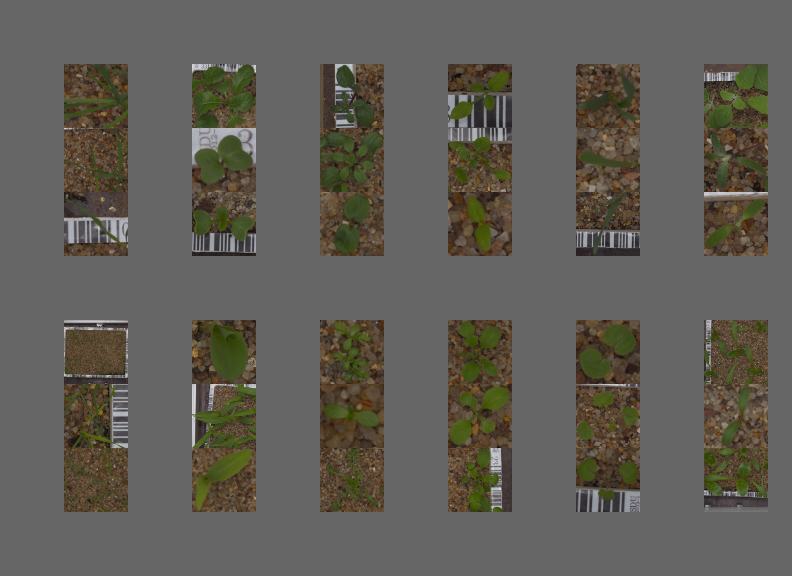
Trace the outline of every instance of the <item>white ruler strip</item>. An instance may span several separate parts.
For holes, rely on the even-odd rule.
[[[218,67],[222,68],[225,72],[235,72],[245,64],[192,64],[192,72],[205,70],[211,67]],[[256,71],[256,65],[252,64],[254,71]]]
[[[704,202],[727,201],[744,201],[758,199],[768,199],[768,192],[752,192],[704,192]]]
[[[92,218],[86,217],[80,217],[76,218],[66,217],[64,220],[64,244],[97,243],[116,243],[107,232],[108,231],[122,243],[128,243],[128,218],[97,217],[97,219],[102,223],[106,230],[105,232],[96,224]]]
[[[704,82],[729,82],[734,81],[739,72],[704,72]]]
[[[497,485],[491,487],[490,494],[490,500],[491,508],[503,508],[503,476],[501,454],[501,448],[490,448],[490,473],[498,475],[498,481]]]

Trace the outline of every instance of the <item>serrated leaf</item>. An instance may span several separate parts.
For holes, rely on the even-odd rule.
[[[202,76],[201,81],[204,85],[210,86],[216,84],[220,82],[224,79],[225,73],[223,69],[219,67],[210,67],[204,71]]]
[[[508,389],[509,388],[497,386],[489,389],[484,394],[482,402],[482,408],[486,410],[496,411],[505,406],[510,400],[510,393]]]
[[[228,226],[229,222],[229,214],[227,208],[221,206],[216,209],[215,214],[215,220],[216,226],[219,232],[224,232]]]
[[[733,116],[732,107],[729,105],[719,105],[712,110],[709,114],[708,121],[708,126],[713,129],[718,129],[726,127],[732,122]]]
[[[485,358],[481,358],[479,361],[480,369],[486,374],[492,377],[497,377],[498,373],[497,369],[494,363],[489,360]]]
[[[341,87],[348,88],[355,88],[355,78],[354,74],[351,70],[348,65],[342,65],[336,73],[336,78],[337,82]]]
[[[746,90],[753,88],[757,70],[755,65],[749,64],[744,67],[736,76],[735,81],[739,88]]]
[[[759,90],[766,92],[768,92],[768,64],[757,64],[756,67],[756,75],[754,81],[754,86]]]
[[[334,243],[337,249],[343,254],[352,254],[358,249],[359,241],[359,233],[358,229],[349,226],[345,224],[341,224],[338,228],[334,237]]]
[[[232,111],[243,113],[249,111],[255,103],[255,100],[253,96],[250,92],[243,92],[233,96],[229,99],[228,104]]]
[[[737,478],[735,481],[735,485],[738,493],[743,496],[748,492],[749,486],[749,481],[745,478]]]
[[[585,102],[578,104],[578,109],[589,110],[597,110],[608,104],[610,101],[610,93],[606,92]]]
[[[233,382],[243,373],[247,364],[248,352],[246,343],[242,334],[234,329],[226,327],[220,324],[214,324],[211,336],[211,359],[217,373],[228,382]]]
[[[374,109],[370,104],[362,100],[356,100],[353,104],[353,109],[355,113],[355,117],[359,128],[367,128],[373,125],[374,119]]]
[[[747,102],[750,107],[762,114],[767,115],[768,113],[768,95],[755,95],[748,97]]]
[[[234,92],[238,92],[250,85],[255,75],[255,71],[252,65],[246,64],[237,70],[232,81],[232,87]]]

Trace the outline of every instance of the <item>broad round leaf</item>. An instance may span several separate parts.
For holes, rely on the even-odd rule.
[[[255,225],[255,221],[251,218],[247,216],[239,216],[231,222],[231,232],[238,242],[244,242],[248,231]]]
[[[210,482],[222,482],[232,477],[242,470],[251,460],[253,453],[251,449],[245,449],[240,451],[230,454],[222,458],[209,468],[205,475]]]
[[[374,118],[374,111],[371,105],[361,100],[356,100],[353,105],[353,108],[358,127],[363,128],[369,127],[373,124]]]
[[[340,67],[336,73],[336,79],[339,86],[347,88],[354,88],[355,84],[355,78],[354,74],[348,66],[346,65]]]
[[[219,324],[215,324],[212,329],[211,340],[211,356],[212,362],[218,374],[227,382],[233,382],[243,373],[247,364],[248,352],[243,335],[237,331]]]
[[[581,352],[579,356],[579,362],[584,373],[589,377],[595,379],[602,379],[610,371],[610,364],[608,360],[602,357],[601,353],[596,348],[588,347]]]
[[[495,107],[495,99],[494,97],[490,95],[486,95],[484,98],[484,105],[487,110],[493,110]]]
[[[193,212],[194,232],[197,235],[203,235],[208,233],[211,228],[211,217],[206,211],[200,210],[196,210]]]
[[[497,368],[494,363],[489,360],[485,358],[481,358],[479,362],[480,367],[483,372],[489,376],[496,377],[498,374]]]
[[[463,366],[462,373],[464,379],[470,382],[475,381],[479,377],[480,373],[480,368],[476,362],[468,362]]]
[[[482,332],[480,338],[480,344],[482,348],[489,349],[495,348],[498,344],[501,338],[501,330],[496,326],[487,326]]]
[[[491,149],[492,145],[491,141],[486,137],[481,136],[473,141],[473,146],[476,151],[483,154],[487,152]]]
[[[452,442],[456,445],[460,446],[464,445],[470,437],[472,429],[471,421],[466,420],[460,420],[455,423],[450,430],[450,434],[449,435]]]
[[[616,353],[621,356],[626,356],[632,352],[636,345],[636,340],[631,329],[627,326],[622,324],[611,324],[604,332],[601,338],[604,343],[613,348]]]
[[[234,92],[238,92],[248,86],[254,78],[255,72],[253,66],[247,64],[238,69],[233,78],[232,85]]]
[[[366,197],[358,194],[348,199],[344,206],[344,214],[347,219],[359,222],[363,222],[369,216],[370,206]]]
[[[215,115],[207,112],[207,113],[201,115],[196,118],[196,128],[215,128],[219,127],[219,122]]]
[[[347,407],[341,405],[333,404],[329,404],[324,407],[324,413],[327,418],[332,419],[345,419],[349,416],[349,411]]]
[[[638,474],[638,469],[635,463],[631,461],[629,461],[622,464],[619,468],[619,472],[623,480],[627,484],[632,484],[636,482]]]
[[[592,457],[583,461],[578,467],[577,471],[580,478],[584,481],[588,482],[593,481],[595,477],[598,470],[598,466],[596,462]]]
[[[353,419],[361,425],[367,427],[375,427],[379,425],[379,419],[376,413],[369,411],[361,411],[353,413]]]
[[[225,170],[218,160],[213,161],[207,161],[200,165],[200,177],[203,182],[207,184],[213,184],[224,178],[225,174]]]
[[[469,101],[467,102],[461,102],[456,105],[453,109],[450,116],[450,120],[457,120],[462,119],[467,117],[473,112],[474,103]]]
[[[626,425],[631,426],[637,422],[639,418],[639,414],[638,410],[630,406],[624,407],[622,412],[624,421]]]
[[[335,247],[343,254],[352,254],[357,250],[359,242],[359,231],[355,228],[349,226],[345,224],[341,224],[337,230],[334,239]]]
[[[382,147],[383,143],[383,136],[378,132],[370,132],[362,138],[360,143],[368,148],[369,154],[373,155],[374,153]]]
[[[595,407],[602,408],[606,408],[612,405],[615,401],[615,397],[613,393],[609,391],[598,392],[592,399],[592,403]]]
[[[223,69],[219,67],[210,67],[203,72],[202,79],[202,83],[208,86],[209,85],[217,84],[223,80],[225,73]]]
[[[460,335],[465,338],[475,335],[475,328],[472,322],[464,322],[460,324],[457,330]]]
[[[508,403],[510,399],[510,393],[507,387],[493,387],[486,391],[483,397],[482,408],[491,411],[497,411]]]
[[[768,64],[760,64],[756,66],[757,70],[754,82],[754,86],[759,90],[766,92],[768,92]]]
[[[731,105],[719,105],[709,113],[708,124],[710,128],[717,129],[726,127],[732,122],[733,114]]]
[[[735,81],[739,88],[745,90],[753,88],[757,70],[756,65],[750,64],[744,67],[736,76]]]
[[[475,397],[471,392],[465,392],[460,395],[459,402],[462,406],[473,408],[476,406],[477,402]]]
[[[477,463],[480,468],[489,468],[491,460],[491,453],[489,448],[480,448],[477,452]]]
[[[768,115],[768,95],[756,95],[754,96],[750,96],[747,100],[748,105],[755,110],[763,114]]]
[[[589,440],[593,438],[593,432],[590,426],[587,421],[582,421],[577,428],[577,435],[583,440]]]
[[[510,75],[509,71],[500,71],[488,79],[487,84],[490,91],[497,92],[504,90],[508,83]]]
[[[487,434],[491,433],[495,430],[496,426],[495,421],[488,419],[482,419],[481,423],[480,428],[482,432]]]
[[[229,106],[233,111],[242,113],[250,110],[255,103],[255,99],[251,93],[246,91],[233,96],[229,101]]]

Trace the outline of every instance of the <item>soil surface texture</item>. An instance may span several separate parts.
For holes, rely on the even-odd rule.
[[[64,202],[71,206],[72,216],[128,217],[128,160],[127,129],[105,130],[83,130],[64,130]],[[119,165],[118,146],[122,148],[121,166]],[[108,177],[100,177],[104,173]]]
[[[729,256],[762,256],[768,254],[768,244],[769,236],[768,227],[769,221],[767,204],[755,218],[745,221],[724,240],[713,248],[704,248],[704,255]],[[704,206],[704,240],[719,228],[727,224],[735,224],[750,202],[707,202]]]
[[[472,487],[464,482],[467,472],[467,463],[476,463],[478,448],[468,447],[448,447],[448,512],[469,512],[469,497]],[[511,495],[506,493],[507,488],[506,481],[507,471],[504,466],[503,472],[504,476],[503,491],[504,511],[511,511],[506,507],[506,503],[511,501]],[[502,448],[502,460],[505,465],[506,457],[506,452],[512,450],[508,448]]]
[[[489,78],[499,72],[504,71],[509,72],[511,77],[512,67],[510,64],[448,64],[448,92],[467,92],[473,84],[485,84]],[[503,91],[508,92],[512,92],[512,80],[510,76],[509,82]]]
[[[256,320],[219,320],[213,321],[205,320],[203,321],[192,321],[192,384],[214,383],[237,384],[256,384]],[[215,322],[234,329],[243,334],[248,350],[248,364],[242,375],[233,382],[223,382],[216,370],[211,359],[211,336],[212,328]]]
[[[85,447],[97,445],[101,446],[102,442],[84,437],[81,433],[110,439],[110,415],[111,411],[110,386],[105,384],[91,383],[93,384],[64,384],[64,447],[80,446]]]
[[[768,142],[768,129],[764,128],[749,129],[727,128],[716,131],[719,139],[727,152],[733,156],[728,165],[728,176],[725,187],[721,190],[718,186],[717,180],[718,162],[706,158],[706,154],[710,154],[714,152],[709,129],[704,129],[704,151],[705,155],[704,176],[705,191],[735,191],[739,192],[762,191],[767,191],[763,181],[763,176],[736,161],[737,157],[746,158],[761,165],[767,172],[769,151]]]
[[[223,128],[228,127],[229,119],[233,116],[240,116],[242,121],[237,123],[237,127],[242,127],[251,128],[256,127],[256,75],[244,91],[250,93],[254,99],[254,105],[247,112],[240,114],[231,111],[230,107],[225,104],[210,112],[218,119],[218,127]],[[193,80],[199,80],[204,76],[205,71],[195,71],[192,75]],[[233,80],[235,73],[226,73],[223,82],[229,82]],[[196,127],[196,112],[193,105],[192,112],[192,127]]]
[[[206,211],[213,217],[217,208],[224,207],[229,211],[229,221],[243,215],[256,219],[256,165],[244,171],[228,172],[224,178],[217,182],[210,185],[204,183],[200,178],[200,167],[192,166],[192,204],[193,210],[200,209]],[[213,224],[212,232],[217,232]],[[250,231],[255,232],[255,226]],[[230,224],[226,231],[230,231]]]
[[[64,244],[64,256],[128,256],[128,246],[125,242],[121,244]]]
[[[450,193],[448,200],[448,254],[454,256],[507,256],[512,254],[512,193],[480,193],[472,194]],[[475,232],[477,225],[469,217],[467,205],[467,198],[473,196],[481,202],[487,215],[487,223],[490,228],[491,243],[490,250],[483,253],[479,248],[475,238]]]
[[[113,97],[111,91],[107,89],[99,79],[99,75],[92,64],[64,64],[64,98],[86,98],[105,99]],[[108,126],[117,120],[124,112],[122,107],[118,106],[68,120],[64,122],[64,127],[85,128],[99,128]],[[109,69],[111,82],[120,93],[128,93],[128,64],[110,64],[106,65]],[[119,125],[126,126],[128,119],[124,118]],[[87,110],[93,107],[87,104],[83,109]]]
[[[380,448],[338,448],[334,449],[322,448],[320,455],[320,512],[384,512],[384,450]]]
[[[103,447],[94,447],[90,448],[64,448],[64,512],[126,512],[128,508],[128,453],[126,449]]]
[[[616,321],[578,320],[576,324],[576,357],[580,356],[581,352],[588,347],[594,347],[600,352],[603,358],[609,361],[611,370],[604,377],[596,382],[621,384],[625,383],[640,384],[640,321],[636,320],[626,321]],[[635,349],[625,357],[616,354],[613,348],[603,343],[601,338],[607,328],[613,324],[623,324],[630,328],[636,341]],[[576,384],[592,383],[592,379],[583,372],[579,360],[576,360]]]
[[[211,484],[206,498],[200,512],[256,512],[256,455],[254,451],[250,462],[238,473],[224,481]],[[202,448],[192,450],[192,491],[193,511],[195,511],[195,491],[198,478],[207,472],[212,465],[222,458],[238,451],[238,449],[218,448]]]
[[[126,370],[126,332],[122,330],[96,330],[68,329],[65,335],[65,374],[78,375],[123,375]]]

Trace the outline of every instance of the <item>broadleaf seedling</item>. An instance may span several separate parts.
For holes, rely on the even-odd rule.
[[[338,132],[329,132],[320,137],[320,160],[322,165],[320,177],[321,188],[331,192],[348,192],[352,185],[365,183],[368,179],[368,175],[374,167],[374,163],[372,159],[383,144],[383,136],[377,132],[370,132],[364,135],[356,147],[355,139],[348,135]]]
[[[578,358],[583,372],[589,377],[595,379],[602,379],[609,373],[611,368],[609,360],[603,357],[599,350],[593,347],[586,347],[580,354]]]
[[[344,501],[349,501],[365,503],[373,507],[379,507],[380,503],[374,496],[365,492],[364,479],[358,460],[359,454],[359,448],[351,448],[346,451],[346,457],[347,465],[350,471],[348,474],[341,474],[332,464],[328,464],[326,468],[329,477],[332,478],[340,477],[341,483],[339,486],[341,493],[339,497],[333,501],[330,507],[331,511],[340,511],[343,505]]]
[[[454,171],[455,178],[460,185],[464,185],[468,183],[474,170],[480,165],[489,171],[492,167],[488,155],[492,147],[492,142],[486,137],[482,136],[470,143],[454,141],[448,143],[449,149],[456,154],[458,160],[457,165]],[[500,168],[495,168],[491,172],[500,182],[511,181],[511,173],[507,170]]]
[[[495,378],[498,374],[497,367],[486,355],[487,351],[494,350],[499,344],[501,337],[501,330],[496,326],[492,325],[486,326],[478,335],[475,326],[472,322],[467,321],[460,324],[456,331],[463,339],[465,348],[464,357],[465,362],[462,371],[463,378],[469,382],[475,382],[482,373]]]
[[[625,406],[622,411],[624,421],[627,426],[632,426],[636,424],[639,419],[639,411],[633,407],[629,406]]]
[[[232,382],[242,375],[247,365],[248,357],[248,349],[243,335],[236,330],[215,322],[212,328],[210,349],[212,362],[218,374],[228,382]]]
[[[587,458],[578,466],[577,471],[579,477],[585,482],[590,482],[594,480],[599,469],[598,465],[595,459],[591,458]]]
[[[582,440],[591,440],[593,437],[593,432],[590,426],[587,421],[582,421],[577,428],[577,436]]]
[[[329,404],[324,406],[324,413],[327,418],[333,420],[346,420],[354,422],[362,426],[373,428],[379,426],[380,421],[378,415],[372,411],[366,410],[358,410],[355,408],[337,404]]]
[[[370,205],[368,199],[361,194],[356,194],[345,201],[344,210],[344,216],[351,223],[342,223],[335,232],[334,243],[338,251],[346,255],[354,253],[358,250],[360,233],[358,225],[363,223],[368,217],[370,212]]]
[[[598,392],[593,398],[591,403],[598,408],[607,408],[611,406],[615,401],[615,397],[613,393],[609,391]]]
[[[370,341],[370,337],[368,333],[363,330],[359,324],[355,323],[346,323],[341,321],[337,321],[334,326],[336,331],[343,339],[339,350],[334,353],[334,358],[340,365],[343,371],[343,375],[345,380],[352,382],[362,379],[368,376],[369,372],[369,365],[367,360],[361,356],[361,345]]]
[[[491,76],[485,84],[479,83],[475,83],[470,86],[469,91],[474,94],[474,100],[457,103],[448,116],[450,120],[459,120],[468,117],[473,111],[475,103],[483,100],[484,107],[488,110],[494,110],[496,103],[494,93],[503,91],[508,84],[511,74],[507,71],[500,71]]]
[[[240,242],[244,242],[249,231],[255,226],[255,222],[251,217],[244,215],[239,216],[233,220],[229,220],[229,214],[227,209],[221,206],[216,209],[214,217],[204,210],[196,209],[193,213],[193,232],[197,235],[203,235],[210,232],[214,223],[218,232],[224,232],[228,227],[230,222],[232,235]]]
[[[623,357],[629,355],[635,348],[637,342],[631,329],[623,324],[611,324],[603,333],[601,337],[602,342],[613,348],[615,353]]]
[[[196,115],[196,128],[215,128],[219,127],[219,122],[213,111],[225,106],[231,113],[227,123],[227,127],[237,127],[243,122],[242,115],[250,110],[255,104],[255,96],[247,89],[255,77],[255,70],[251,65],[247,64],[240,67],[232,77],[226,78],[225,71],[219,67],[211,67],[204,71],[201,78],[194,78],[192,83],[193,103]]]
[[[206,184],[213,184],[223,179],[226,175],[226,171],[241,171],[250,168],[253,164],[252,154],[244,151],[241,140],[233,135],[228,135],[221,140],[216,150],[209,148],[203,148],[197,151],[194,157],[197,164],[200,168],[200,178]]]
[[[735,231],[740,229],[742,223],[757,217],[761,212],[766,202],[765,200],[760,199],[752,201],[740,216],[735,224],[727,224],[717,229],[705,240],[705,248],[713,249],[722,242]]]
[[[449,432],[449,437],[452,443],[459,446],[466,445],[473,432],[475,423],[479,425],[479,431],[485,434],[494,432],[496,425],[493,415],[510,402],[510,392],[507,387],[495,386],[485,391],[481,404],[472,392],[463,392],[459,398],[459,403],[471,410],[471,416],[454,422]]]
[[[466,463],[466,473],[463,479],[463,483],[469,487],[470,491],[468,495],[468,507],[471,512],[488,512],[503,511],[498,507],[492,508],[489,498],[489,494],[492,487],[497,485],[499,480],[499,476],[489,472],[491,458],[489,448],[481,448],[477,451],[475,462],[470,462]]]
[[[622,479],[628,485],[636,483],[638,476],[638,469],[635,463],[631,461],[627,461],[619,466],[619,472]]]
[[[372,106],[361,97],[359,85],[355,82],[355,75],[347,65],[342,65],[336,73],[336,82],[340,86],[351,90],[353,94],[351,99],[346,91],[342,92],[342,102],[331,106],[333,112],[345,114],[347,122],[352,123],[357,123],[358,128],[368,128],[373,124],[374,118],[374,111]]]
[[[243,470],[249,464],[254,452],[250,449],[245,449],[230,454],[222,458],[213,464],[206,472],[197,479],[196,487],[195,510],[200,512],[212,485],[223,482],[231,478]]]
[[[486,254],[491,248],[491,238],[492,234],[491,229],[488,223],[488,214],[479,200],[474,195],[467,198],[467,209],[468,217],[476,226],[474,237],[479,251]]]

